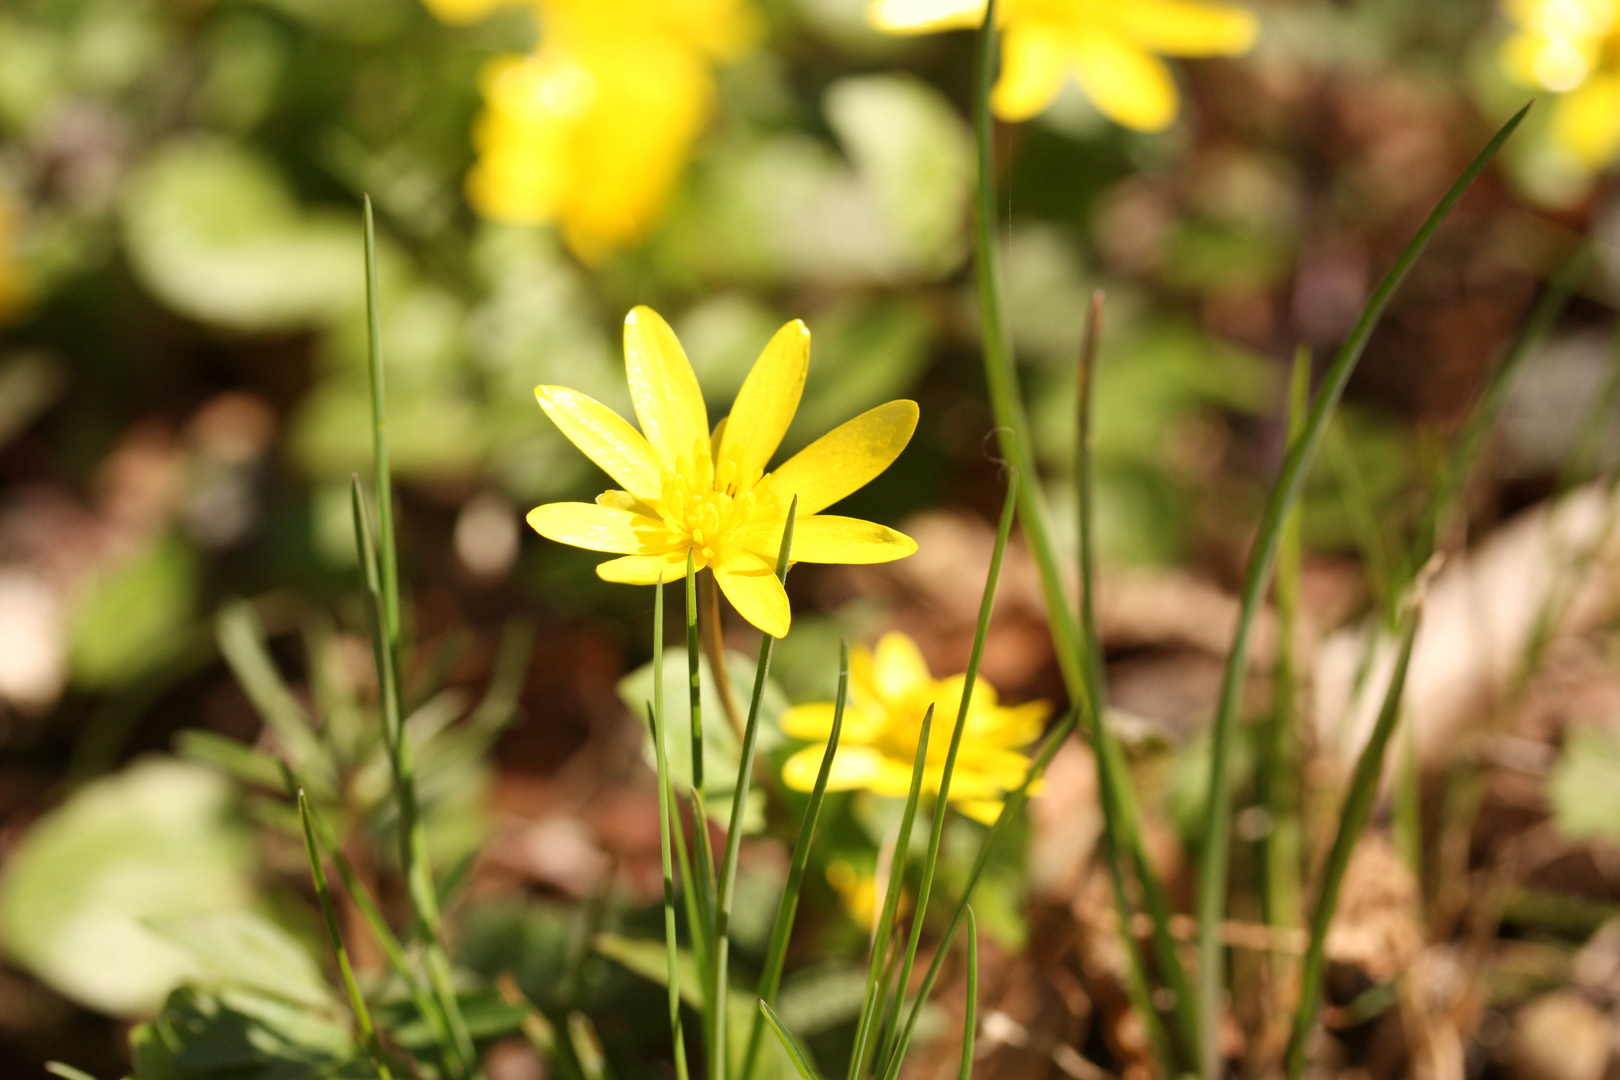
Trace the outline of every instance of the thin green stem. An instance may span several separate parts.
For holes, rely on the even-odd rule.
[[[713,1019],[714,1037],[709,1065],[710,1080],[724,1080],[727,1072],[726,1030],[729,972],[729,930],[746,805],[751,788],[762,706],[776,638],[764,633],[761,641],[752,694],[744,727],[737,775],[718,887],[715,941],[715,958],[712,975],[715,985],[713,1000],[718,1003]],[[784,584],[788,572],[798,504],[796,495],[790,505],[780,544],[775,570],[778,580]]]
[[[700,794],[704,791],[704,773],[701,686],[701,648],[699,626],[699,609],[696,591],[696,574],[694,552],[689,548],[687,555],[685,583],[687,650],[689,685],[691,758],[692,787]]]
[[[309,803],[301,787],[297,792],[297,800],[306,848],[317,899],[323,915],[329,938],[361,1037],[374,1066],[382,1080],[392,1080],[368,1006],[358,984],[348,952],[342,938],[333,901],[329,890],[321,853],[312,824]]]
[[[1103,292],[1093,292],[1077,365],[1076,462],[1077,529],[1079,557],[1082,670],[1088,686],[1086,698],[1102,710],[1107,700],[1105,659],[1095,611],[1096,580],[1093,418],[1095,412],[1094,377],[1103,324]],[[1122,945],[1127,957],[1126,992],[1146,1029],[1148,1040],[1166,1076],[1176,1075],[1180,1066],[1153,1001],[1144,955],[1132,928],[1134,911],[1126,879],[1126,854],[1136,850],[1134,822],[1129,812],[1104,813],[1102,852],[1115,902]],[[1146,861],[1139,858],[1139,878],[1150,914],[1153,948],[1170,987],[1183,1050],[1188,1055],[1197,1044],[1195,1004],[1169,932],[1168,901]],[[1099,790],[1104,807],[1118,805],[1115,789],[1127,774],[1117,743],[1109,738],[1099,715],[1087,729],[1097,766]]]
[[[687,1080],[689,1073],[681,1015],[677,930],[675,909],[676,897],[671,833],[673,828],[671,811],[672,791],[664,725],[662,721],[663,688],[664,583],[660,575],[655,592],[653,660],[654,684],[653,700],[648,709],[648,718],[655,751],[659,798],[660,853],[663,883],[664,926],[666,939],[668,1007],[677,1080]]]
[[[970,905],[966,910],[967,932],[966,952],[967,962],[963,1035],[958,1080],[971,1080],[977,1023],[978,989],[978,957],[976,917]]]
[[[1016,468],[1008,471],[1006,492],[984,587],[969,659],[964,676],[961,697],[939,783],[931,829],[911,922],[911,929],[893,993],[898,1015],[909,985],[930,897],[945,821],[948,815],[950,785],[965,728],[989,630],[1002,565],[1016,511],[1019,477]],[[880,1069],[892,1050],[891,1033],[885,1033],[882,1050],[878,1058]]]
[[[759,999],[768,1006],[774,1004],[779,987],[803,881],[812,847],[815,832],[841,733],[849,679],[849,653],[847,643],[841,641],[839,671],[832,726],[794,847],[775,918],[760,982]],[[743,1080],[753,1080],[764,1032],[764,1013],[758,1013],[754,1018],[741,1076]]]
[[[1248,657],[1254,623],[1269,588],[1281,540],[1283,520],[1298,499],[1326,427],[1373,332],[1392,297],[1444,219],[1524,117],[1528,105],[1504,125],[1446,193],[1374,291],[1360,319],[1327,372],[1299,439],[1290,447],[1264,512],[1244,579],[1238,625],[1224,671],[1213,733],[1203,849],[1199,868],[1196,909],[1199,959],[1200,1070],[1205,1080],[1218,1080],[1222,1067],[1218,1035],[1225,967],[1220,928],[1225,912],[1231,848],[1231,757],[1248,669]]]
[[[996,821],[982,842],[950,920],[916,994],[896,1046],[881,1080],[895,1080],[915,1032],[921,1012],[942,969],[955,935],[964,919],[967,907],[989,861],[1008,829],[1027,804],[1031,788],[1041,777],[1061,746],[1072,733],[1077,720],[1077,714],[1071,710],[1056,725],[1027,771],[1019,788],[1009,795]]]
[[[1310,936],[1302,967],[1300,994],[1286,1056],[1289,1080],[1298,1080],[1304,1075],[1306,1044],[1315,1021],[1322,987],[1326,938],[1337,904],[1341,885],[1355,845],[1367,825],[1384,766],[1387,744],[1399,718],[1401,698],[1420,621],[1420,608],[1415,602],[1408,614],[1395,665],[1375,727],[1359,758],[1339,817],[1339,827],[1327,860],[1310,921]]]
[[[930,703],[921,722],[910,787],[895,845],[883,907],[876,923],[863,1004],[857,1025],[855,1041],[849,1064],[848,1080],[855,1080],[864,1074],[875,1049],[874,1028],[885,1007],[884,995],[887,979],[884,972],[896,920],[910,844],[910,838],[918,807],[926,765],[928,745],[935,707]]]
[[[803,1049],[789,1031],[769,1003],[760,998],[758,1004],[760,1013],[776,1035],[802,1080],[819,1080]]]

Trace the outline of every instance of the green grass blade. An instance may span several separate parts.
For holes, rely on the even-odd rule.
[[[1472,465],[1485,444],[1505,404],[1508,390],[1523,364],[1550,332],[1575,292],[1588,275],[1595,260],[1595,247],[1584,242],[1559,270],[1534,307],[1476,401],[1444,467],[1429,504],[1410,570],[1414,574],[1425,564],[1439,542],[1439,531],[1456,505]]]
[[[770,1005],[762,999],[758,1002],[761,1013],[781,1043],[802,1080],[819,1080],[802,1048],[786,1027]]]
[[[312,823],[308,799],[303,789],[297,791],[297,800],[309,864],[317,897],[329,938],[362,1040],[382,1080],[391,1080],[391,1073],[384,1058],[368,1006],[360,989],[340,931],[336,912],[329,889],[321,853]]]
[[[45,1071],[64,1080],[97,1080],[92,1075],[77,1068],[58,1061],[47,1061],[44,1066]]]
[[[948,813],[950,784],[964,731],[989,629],[1002,564],[1016,512],[1019,477],[1015,468],[1008,471],[1006,492],[984,587],[969,659],[965,672],[961,699],[941,775],[930,834],[911,922],[911,929],[893,993],[893,1015],[898,1016],[909,984],[929,902],[944,826]],[[880,1071],[893,1047],[894,1031],[884,1031],[882,1051],[878,1058]]]
[[[988,396],[1002,453],[1023,477],[1018,516],[1038,570],[1056,656],[1068,693],[1078,707],[1080,725],[1096,742],[1105,820],[1112,820],[1119,849],[1130,853],[1156,933],[1155,942],[1167,941],[1168,900],[1133,824],[1139,818],[1134,791],[1117,738],[1103,724],[1101,708],[1085,675],[1080,631],[1066,598],[1048,511],[1040,488],[1028,418],[1022,403],[1011,342],[1003,315],[996,231],[997,205],[993,144],[994,121],[988,104],[996,73],[996,0],[989,0],[979,36],[976,81],[973,103],[977,153],[977,186],[973,232],[975,273],[980,303],[983,348]],[[1160,949],[1160,959],[1174,981],[1181,965],[1173,947]],[[1181,1001],[1192,1001],[1191,994],[1182,994]]]
[[[729,974],[729,943],[730,923],[746,805],[752,782],[761,712],[776,639],[769,634],[762,634],[753,688],[741,743],[738,768],[718,886],[715,940],[715,959],[712,972],[715,988],[713,1000],[719,1004],[712,1018],[714,1034],[708,1072],[712,1080],[725,1080],[728,1063],[726,1030]],[[775,570],[778,580],[785,584],[796,522],[798,501],[796,495],[790,505],[780,544]]]
[[[420,938],[429,979],[452,1032],[456,1058],[475,1071],[476,1054],[455,993],[449,959],[443,948],[441,917],[427,853],[426,837],[418,811],[412,747],[405,731],[402,702],[399,585],[392,498],[391,471],[388,454],[374,217],[369,197],[364,204],[364,241],[367,290],[368,351],[378,523],[375,545],[366,546],[366,516],[357,478],[354,483],[355,517],[361,544],[360,554],[370,603],[376,608],[374,645],[384,709],[383,726],[388,735],[395,801],[399,820],[401,863],[416,936]]]
[[[1297,503],[1284,520],[1274,591],[1278,625],[1277,655],[1273,672],[1273,704],[1260,735],[1260,751],[1256,765],[1255,802],[1265,810],[1269,826],[1257,849],[1257,873],[1263,920],[1270,926],[1294,927],[1302,924],[1298,773],[1299,761],[1296,703],[1298,691],[1298,666],[1294,650],[1302,562],[1301,513]],[[1296,352],[1291,374],[1287,416],[1287,441],[1291,445],[1302,433],[1309,402],[1311,354],[1303,345]]]
[[[1200,861],[1196,909],[1199,959],[1199,1012],[1202,1019],[1199,1064],[1204,1080],[1217,1080],[1221,1070],[1218,1023],[1225,968],[1220,926],[1225,911],[1231,842],[1230,760],[1248,667],[1249,645],[1256,617],[1267,594],[1281,539],[1283,521],[1297,500],[1331,416],[1375,328],[1396,291],[1440,225],[1525,116],[1528,105],[1504,125],[1446,193],[1374,291],[1359,320],[1324,377],[1299,439],[1291,446],[1267,503],[1244,579],[1238,625],[1224,671],[1213,734],[1203,850]]]
[[[958,1080],[971,1080],[977,1023],[978,989],[978,955],[976,918],[970,905],[966,910],[967,934],[966,950],[967,954],[966,997],[962,1047],[958,1076]]]
[[[952,915],[901,1029],[895,1051],[890,1058],[881,1080],[893,1080],[897,1077],[917,1025],[921,1012],[942,969],[955,935],[963,921],[974,891],[998,845],[1013,821],[1024,811],[1032,785],[1041,777],[1063,743],[1072,734],[1078,714],[1071,710],[1056,725],[1027,771],[1019,788],[1009,795],[996,821],[982,842]]]
[[[1151,923],[1152,940],[1159,967],[1171,991],[1183,1050],[1189,1055],[1197,1043],[1197,1019],[1186,976],[1169,931],[1169,903],[1161,884],[1141,849],[1133,806],[1118,796],[1130,781],[1121,747],[1100,719],[1107,700],[1105,661],[1095,613],[1096,594],[1093,431],[1095,367],[1102,329],[1103,295],[1099,289],[1093,295],[1080,350],[1077,377],[1077,415],[1076,496],[1078,519],[1082,671],[1087,683],[1086,697],[1100,711],[1086,727],[1097,764],[1099,791],[1104,806],[1118,808],[1105,814],[1101,845],[1119,920],[1121,943],[1127,958],[1126,991],[1146,1030],[1148,1040],[1166,1076],[1175,1075],[1181,1069],[1153,1002],[1145,961],[1132,928],[1133,910],[1125,875],[1127,858],[1134,862]]]
[[[677,932],[675,908],[676,902],[671,829],[675,827],[671,816],[672,787],[662,715],[662,686],[664,607],[664,590],[661,576],[655,591],[653,664],[654,668],[654,696],[648,707],[648,719],[655,752],[660,805],[659,816],[661,862],[663,881],[664,926],[667,951],[669,1015],[677,1080],[687,1080],[689,1074],[681,1012]]]
[[[803,816],[775,917],[759,988],[759,999],[767,1005],[773,1004],[779,988],[800,894],[822,805],[841,734],[849,679],[849,653],[847,643],[841,641],[839,672],[832,727],[813,788]],[[753,1080],[764,1033],[764,1013],[754,1016],[740,1080]]]
[[[265,630],[256,609],[246,600],[233,600],[222,606],[216,621],[216,636],[220,651],[237,681],[267,727],[274,733],[286,756],[306,775],[314,773],[322,791],[331,791],[335,784],[333,762],[318,738],[311,716],[283,680],[268,649]]]
[[[1356,843],[1368,822],[1383,770],[1388,742],[1399,718],[1401,698],[1420,621],[1420,608],[1415,604],[1407,614],[1399,652],[1375,726],[1359,758],[1339,817],[1339,826],[1323,872],[1309,926],[1309,941],[1302,966],[1299,1001],[1296,1010],[1286,1058],[1289,1080],[1298,1080],[1304,1075],[1306,1044],[1316,1018],[1325,967],[1325,942],[1338,900],[1340,888]]]
[[[896,840],[884,902],[875,927],[865,991],[849,1066],[849,1080],[855,1080],[864,1074],[875,1049],[874,1028],[885,1009],[884,992],[887,985],[886,966],[907,864],[911,833],[920,801],[935,706],[930,703],[921,722],[910,787]]]

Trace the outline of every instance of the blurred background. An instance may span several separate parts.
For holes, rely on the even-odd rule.
[[[417,702],[449,723],[505,671],[506,714],[483,752],[446,766],[430,807],[444,862],[467,869],[462,962],[513,971],[532,998],[566,994],[597,1020],[624,1076],[643,1075],[658,1034],[621,1029],[639,1001],[656,1018],[660,991],[607,962],[568,957],[580,917],[634,925],[658,895],[656,801],[618,685],[650,658],[651,591],[600,583],[593,555],[541,541],[521,520],[534,504],[595,496],[601,477],[535,407],[535,384],[567,384],[628,413],[618,324],[642,302],[668,317],[721,412],[774,328],[801,317],[814,335],[809,385],[785,450],[895,396],[918,400],[923,419],[906,454],[843,511],[907,530],[922,550],[890,567],[796,569],[794,630],[777,655],[783,702],[830,697],[839,637],[868,642],[890,627],[912,633],[939,675],[963,666],[1003,482],[983,390],[969,249],[971,32],[884,33],[861,0],[525,0],[8,0],[0,9],[0,946],[0,1073],[30,1077],[52,1056],[110,1077],[128,1070],[122,1033],[195,966],[153,927],[174,911],[245,907],[316,941],[284,815],[230,767],[228,746],[272,739],[226,662],[230,605],[247,599],[298,698],[327,717],[370,701],[348,484],[371,469],[359,200],[376,206],[388,399]],[[1620,13],[1606,0],[1253,0],[1255,35],[1167,61],[1177,92],[1169,118],[1144,120],[1068,81],[1026,121],[997,127],[1008,308],[1056,519],[1073,544],[1074,360],[1090,291],[1106,289],[1097,438],[1103,612],[1115,708],[1130,728],[1172,881],[1196,833],[1197,768],[1254,520],[1284,444],[1289,359],[1301,344],[1325,364],[1382,273],[1466,161],[1532,95],[1533,115],[1438,235],[1374,338],[1305,502],[1301,634],[1318,653],[1310,777],[1331,789],[1347,758],[1342,689],[1450,438],[1544,285],[1584,236],[1598,240],[1597,265],[1526,368],[1467,493],[1467,533],[1452,537],[1463,595],[1414,675],[1407,763],[1421,779],[1410,844],[1373,834],[1330,980],[1345,1067],[1593,1080],[1608,1072],[1620,973],[1620,747],[1612,559],[1583,561],[1534,674],[1504,690],[1553,568],[1610,527],[1590,504],[1552,553],[1546,501],[1560,490],[1600,496],[1617,445],[1606,419],[1569,472],[1583,414],[1610,376],[1620,211],[1610,165],[1620,147]],[[997,947],[988,1069],[1022,1077],[1131,1072],[1117,982],[1098,950],[1108,904],[1087,869],[1097,826],[1085,753],[1071,746],[979,913]],[[849,795],[812,889],[805,958],[858,954],[883,806]],[[1063,699],[1030,563],[1015,551],[986,660],[986,676],[1009,700]],[[848,966],[801,971],[801,1029],[828,1049],[853,1012]],[[768,834],[749,847],[743,887],[773,898],[786,849]],[[1478,596],[1500,599],[1503,640],[1480,646]],[[1447,985],[1416,1004],[1398,990],[1401,970]],[[516,1047],[499,1080],[540,1076]]]

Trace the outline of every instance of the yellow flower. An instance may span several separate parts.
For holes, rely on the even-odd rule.
[[[1502,60],[1507,72],[1523,83],[1559,93],[1551,121],[1552,138],[1584,167],[1592,171],[1609,164],[1620,152],[1620,5],[1613,0],[1504,0],[1505,11],[1517,27],[1503,44]]]
[[[494,220],[558,224],[571,250],[590,262],[643,239],[660,216],[694,142],[712,111],[715,89],[711,66],[746,51],[757,35],[757,18],[746,0],[615,0],[530,0],[542,23],[542,44],[532,55],[498,57],[481,79],[485,106],[472,135],[478,158],[467,179],[468,199],[479,213]],[[502,0],[429,0],[429,7],[447,22],[467,22],[487,14]]]
[[[20,228],[20,215],[4,191],[0,189],[0,322],[4,322],[17,313],[25,306],[30,292],[25,274],[16,254],[16,238]]]
[[[937,793],[965,682],[961,674],[937,681],[929,671],[917,645],[906,635],[893,631],[879,640],[875,651],[852,649],[848,695],[839,745],[827,784],[830,790],[867,789],[884,796],[908,796],[922,721],[929,704],[936,706],[926,753],[924,791]],[[1016,706],[1001,705],[995,689],[981,678],[975,683],[948,795],[964,814],[987,823],[999,813],[1005,794],[1022,784],[1030,760],[1022,750],[1038,738],[1051,707],[1039,701]],[[791,789],[812,790],[833,724],[834,704],[818,703],[795,707],[783,715],[781,727],[788,736],[820,742],[795,753],[783,766],[783,780]]]
[[[1172,123],[1179,109],[1179,95],[1172,74],[1160,56],[1196,57],[1241,54],[1251,48],[1259,32],[1256,17],[1243,7],[1209,0],[1006,0],[997,7],[1002,31],[1002,72],[992,94],[993,112],[1006,121],[1028,120],[1048,107],[1071,74],[1103,114],[1124,126],[1143,131],[1161,131]],[[984,0],[870,0],[869,15],[879,29],[899,35],[980,26],[986,6]]]
[[[917,548],[911,539],[885,526],[820,512],[872,480],[895,460],[915,430],[919,410],[913,401],[893,401],[857,416],[808,446],[770,473],[766,471],[797,409],[807,372],[811,336],[802,321],[789,322],[771,339],[743,383],[729,415],[711,430],[699,385],[683,349],[664,319],[647,307],[637,307],[625,319],[624,343],[630,391],[641,432],[596,400],[564,387],[537,386],[539,404],[564,434],[623,488],[600,494],[595,503],[553,503],[533,509],[526,520],[538,533],[554,541],[621,556],[596,567],[600,578],[618,583],[645,584],[682,579],[690,551],[697,569],[712,567],[721,590],[745,619],[773,637],[785,636],[790,624],[789,601],[773,570],[792,499],[799,499],[791,558],[810,563],[877,563],[908,556]]]

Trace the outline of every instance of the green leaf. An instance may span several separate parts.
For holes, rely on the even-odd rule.
[[[736,733],[726,721],[722,704],[709,672],[706,656],[701,661],[701,677],[704,750],[705,801],[709,816],[716,821],[728,822],[739,762],[740,746]],[[676,791],[691,787],[691,745],[688,702],[687,652],[682,648],[666,648],[663,713],[667,727],[668,762]],[[782,740],[776,722],[788,706],[785,697],[772,681],[767,681],[761,707],[761,721],[757,751],[767,757]],[[617,690],[628,707],[641,716],[654,695],[653,666],[649,663],[621,680]],[[727,656],[733,687],[752,688],[756,661],[728,651]],[[757,790],[750,793],[743,822],[744,833],[758,832],[764,825],[764,793]],[[649,736],[643,738],[643,752],[649,768],[656,769],[656,750]]]
[[[194,969],[187,982],[201,986],[239,987],[315,1009],[332,1009],[337,1003],[318,966],[304,945],[270,920],[249,910],[151,918],[146,925],[189,955]]]
[[[91,578],[74,599],[70,619],[70,665],[76,682],[93,689],[108,689],[122,686],[173,661],[190,641],[196,602],[197,566],[193,550],[176,538],[164,537]]]
[[[355,1046],[343,1026],[330,1017],[244,990],[214,992],[186,987],[172,994],[159,1015],[130,1034],[135,1068],[131,1080],[357,1080],[378,1075]]]
[[[1571,840],[1620,839],[1620,742],[1603,729],[1588,724],[1572,728],[1567,738],[1563,755],[1553,770],[1548,783],[1548,795],[1558,830]]]
[[[243,330],[284,329],[312,325],[360,304],[362,279],[353,259],[354,229],[351,217],[307,214],[298,207],[273,165],[239,145],[216,137],[189,136],[171,142],[155,151],[127,184],[122,207],[123,237],[134,272],[152,293],[177,311],[199,320]]]
[[[79,789],[66,803],[36,821],[12,854],[0,890],[0,934],[11,957],[60,993],[88,1007],[121,1016],[153,1011],[172,988],[197,970],[188,954],[149,928],[152,920],[244,910],[251,899],[247,849],[241,834],[226,821],[229,783],[211,768],[167,759],[150,759]]]

